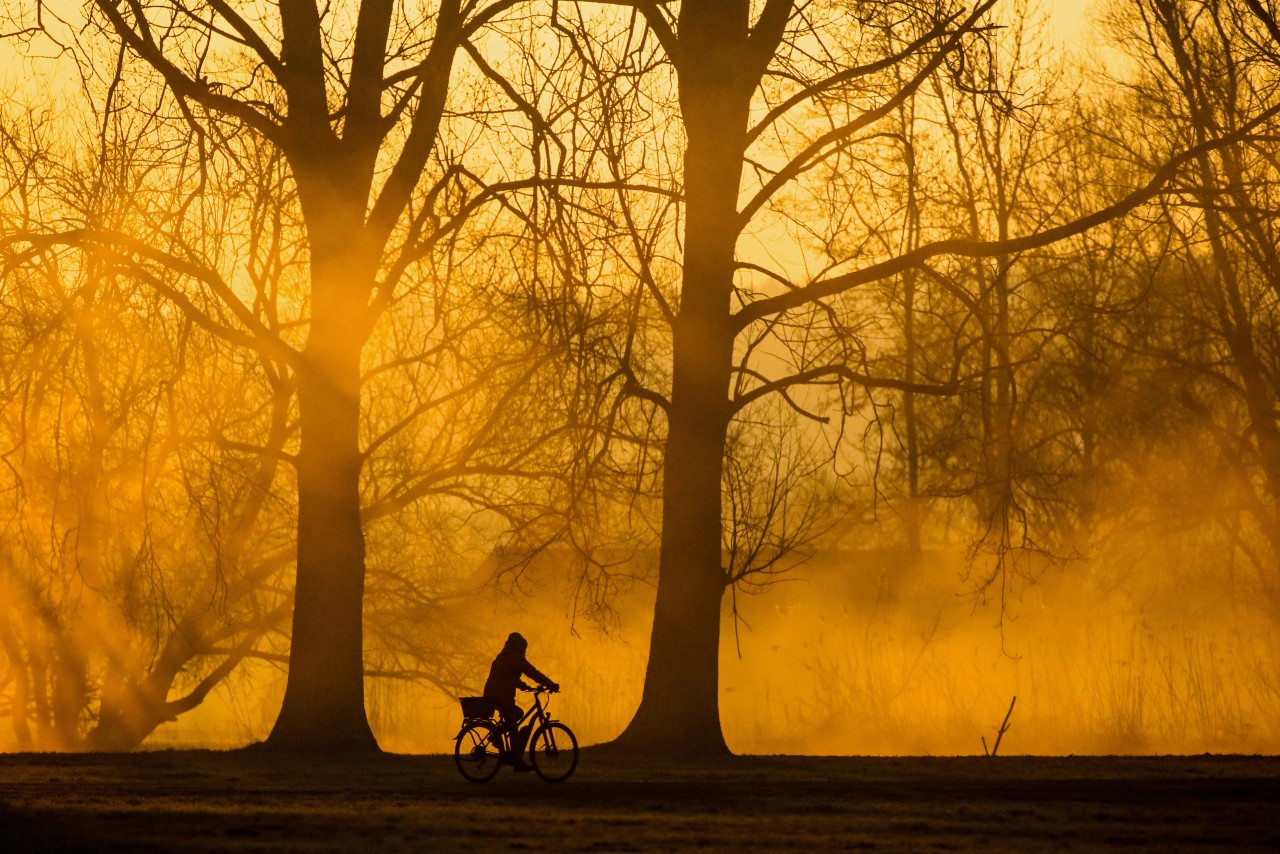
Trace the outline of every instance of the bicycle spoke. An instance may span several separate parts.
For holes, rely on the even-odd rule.
[[[578,759],[578,749],[575,737],[568,727],[557,722],[551,722],[543,725],[533,736],[530,752],[533,766],[540,777],[549,782],[562,782],[570,776],[576,767]]]
[[[498,772],[500,766],[498,751],[494,743],[495,732],[488,723],[478,722],[466,726],[456,739],[455,748],[455,763],[462,775],[472,782],[486,782]]]

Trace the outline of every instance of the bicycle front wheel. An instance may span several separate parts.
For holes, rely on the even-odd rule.
[[[493,725],[483,722],[475,722],[466,725],[456,738],[454,755],[456,767],[466,779],[474,783],[485,783],[492,779],[500,769],[500,760],[498,742],[500,735]]]
[[[576,738],[568,727],[558,721],[542,725],[533,735],[529,748],[531,763],[537,775],[547,782],[552,783],[562,782],[572,775],[578,762],[578,746]]]

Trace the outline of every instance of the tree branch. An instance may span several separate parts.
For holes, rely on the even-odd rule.
[[[878,61],[846,69],[808,86],[794,94],[772,109],[747,133],[746,143],[749,147],[768,127],[796,106],[826,90],[852,80],[888,69],[919,52],[926,44],[942,35],[957,16],[947,18],[901,51]]]
[[[888,378],[877,378],[854,370],[844,365],[829,365],[808,370],[764,384],[734,398],[730,403],[731,413],[735,414],[754,402],[770,394],[781,393],[793,386],[811,384],[825,378],[835,378],[867,388],[879,388],[933,395],[953,395],[959,388],[959,383],[955,381],[944,383],[926,383]]]
[[[998,0],[984,0],[951,35],[918,73],[881,106],[866,112],[850,123],[833,129],[823,134],[781,168],[744,207],[738,216],[737,228],[741,231],[767,201],[784,186],[831,152],[823,153],[830,145],[842,143],[860,131],[890,114],[908,99],[942,64],[947,56],[961,45],[964,37],[972,31],[980,19]]]
[[[1280,113],[1280,104],[1266,110],[1232,134],[1197,145],[1175,156],[1159,169],[1146,184],[1111,204],[1068,223],[1020,237],[1002,240],[946,239],[923,245],[914,250],[853,272],[755,302],[734,314],[733,327],[736,333],[754,322],[770,315],[782,312],[920,267],[931,258],[941,255],[978,258],[1015,254],[1043,247],[1082,233],[1130,212],[1162,193],[1184,165],[1210,151],[1248,139],[1252,130]]]
[[[161,74],[169,88],[181,99],[188,99],[213,112],[220,112],[239,120],[260,133],[266,138],[278,144],[283,142],[283,132],[281,126],[243,101],[216,93],[206,82],[193,79],[166,58],[161,48],[151,40],[142,12],[135,6],[135,15],[140,16],[139,25],[146,36],[131,27],[114,3],[109,0],[94,0],[96,6],[106,17],[119,37],[133,52]]]
[[[18,254],[18,261],[22,260],[42,249],[60,244],[80,248],[92,247],[117,262],[125,261],[134,262],[136,258],[150,260],[174,272],[204,284],[248,331],[242,332],[223,325],[198,308],[187,296],[144,269],[131,265],[131,272],[139,276],[164,296],[200,327],[232,343],[250,348],[280,359],[296,369],[303,368],[303,355],[288,345],[237,298],[229,285],[213,270],[159,249],[128,235],[91,229],[73,229],[59,233],[40,233],[11,232],[0,241],[0,256],[6,255],[11,247],[25,242],[31,247],[27,252]],[[116,251],[117,246],[127,251]]]

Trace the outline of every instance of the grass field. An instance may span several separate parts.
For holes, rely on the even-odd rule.
[[[398,756],[329,760],[258,753],[189,751],[110,755],[17,754],[0,756],[0,850],[429,850],[610,851],[689,850],[1075,850],[1236,851],[1280,848],[1280,759],[1272,757],[1113,757],[887,758],[737,757],[723,761],[639,762],[591,747],[571,780],[556,787],[506,769],[489,785],[470,785],[458,775],[449,756]]]

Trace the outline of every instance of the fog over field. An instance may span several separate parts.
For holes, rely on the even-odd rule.
[[[737,753],[832,755],[981,755],[991,744],[1014,695],[1018,698],[999,752],[1003,755],[1273,753],[1280,749],[1277,727],[1277,661],[1270,619],[1231,587],[1229,566],[1216,578],[1195,570],[1168,578],[1148,569],[1053,571],[1022,594],[999,629],[997,604],[974,602],[962,553],[926,555],[913,565],[901,551],[826,553],[766,593],[741,600],[736,643],[731,613],[723,623],[721,710],[728,746]],[[641,586],[618,603],[618,624],[606,632],[566,613],[563,595],[517,600],[487,596],[466,610],[465,626],[479,626],[496,647],[508,630],[521,630],[531,638],[530,658],[565,687],[552,706],[586,744],[606,742],[620,732],[639,700],[651,593]],[[259,668],[260,683],[214,694],[200,710],[156,730],[151,747],[237,746],[265,737],[282,687],[281,675]],[[438,690],[392,684],[371,692],[369,702],[374,729],[385,749],[402,753],[449,753],[461,719],[458,704]],[[489,663],[481,655],[464,674],[460,694],[478,693]],[[1177,553],[1153,550],[1152,562],[1177,561]],[[246,694],[264,697],[259,703],[236,702]]]

